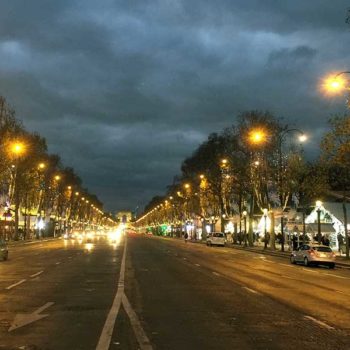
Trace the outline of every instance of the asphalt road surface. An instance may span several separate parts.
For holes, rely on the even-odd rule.
[[[110,242],[107,238],[97,237],[91,242],[71,240],[58,240],[11,247],[8,261],[0,263],[0,349],[85,349],[140,349],[144,350],[159,349],[319,349],[350,349],[350,270],[295,266],[283,258],[268,256],[229,248],[213,247],[171,239],[152,237],[130,236],[125,240]]]

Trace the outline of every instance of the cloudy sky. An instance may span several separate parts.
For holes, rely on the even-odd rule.
[[[179,173],[181,161],[188,155],[213,131],[218,131],[234,123],[237,113],[251,109],[267,109],[311,134],[307,151],[311,154],[317,153],[319,137],[327,126],[327,120],[332,113],[345,111],[345,98],[324,98],[317,87],[326,73],[350,69],[350,26],[344,22],[350,2],[345,0],[215,0],[124,0],[0,0],[0,92],[16,110],[18,116],[29,130],[37,131],[47,138],[50,152],[60,154],[65,164],[74,167],[92,193],[99,195],[108,210],[133,209],[137,206],[142,207],[152,196],[163,193],[175,174]]]

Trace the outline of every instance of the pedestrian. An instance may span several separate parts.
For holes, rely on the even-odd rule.
[[[269,232],[266,232],[264,239],[264,249],[266,249],[268,245],[270,240],[270,236]]]
[[[239,245],[243,244],[242,243],[242,233],[241,230],[238,234],[238,237]]]
[[[185,241],[186,244],[188,239],[188,234],[186,231],[184,235]]]
[[[298,240],[296,236],[296,235],[293,234],[292,239],[293,250],[297,250],[298,246]]]
[[[341,248],[344,244],[344,240],[343,235],[339,232],[337,236],[338,244],[338,251],[341,252]]]
[[[326,237],[325,235],[324,240],[324,245],[329,246],[330,246],[330,241],[327,235]]]

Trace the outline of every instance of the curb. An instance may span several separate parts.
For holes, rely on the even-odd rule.
[[[247,251],[255,253],[267,255],[280,257],[289,259],[289,257],[290,253],[288,252],[283,253],[281,252],[266,250],[259,250],[248,248],[233,246],[230,247],[233,249],[235,249]],[[336,261],[335,265],[337,266],[335,267],[341,268],[350,269],[350,263],[346,263],[338,262]]]
[[[8,247],[13,247],[29,245],[34,244],[46,242],[57,240],[62,238],[60,237],[54,237],[52,238],[42,239],[34,240],[16,241],[11,241],[7,242]]]

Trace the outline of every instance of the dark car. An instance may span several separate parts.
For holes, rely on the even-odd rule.
[[[8,258],[8,248],[6,242],[4,240],[0,239],[0,258],[3,260],[7,260]]]

